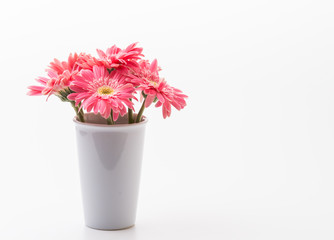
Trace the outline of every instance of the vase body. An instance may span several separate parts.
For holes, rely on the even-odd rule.
[[[98,124],[107,121],[96,114],[88,114],[85,116],[87,123],[82,123],[74,119],[76,131],[80,176],[85,222],[87,226],[95,229],[108,230],[114,230],[128,228],[135,224],[142,158],[143,152],[145,129],[147,121],[145,118],[142,122],[133,124],[126,124],[127,118],[121,118],[117,121],[117,125]]]

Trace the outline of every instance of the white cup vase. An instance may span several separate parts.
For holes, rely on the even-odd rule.
[[[80,175],[82,195],[85,223],[88,227],[101,230],[118,230],[132,227],[135,223],[142,160],[144,143],[145,129],[147,120],[144,116],[139,123],[128,124],[127,116],[121,117],[117,120],[115,125],[107,125],[107,121],[99,115],[88,113],[85,116],[85,122],[81,122],[74,118],[76,133]]]

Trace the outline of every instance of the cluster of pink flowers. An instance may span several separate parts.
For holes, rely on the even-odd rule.
[[[45,95],[48,97],[53,94],[57,96],[63,101],[71,103],[75,110],[79,120],[84,122],[84,114],[83,109],[88,112],[93,112],[99,114],[106,119],[109,124],[113,124],[118,119],[119,115],[123,116],[128,113],[129,123],[140,122],[142,118],[143,111],[154,102],[156,107],[162,107],[163,118],[171,116],[171,105],[178,110],[183,109],[186,105],[185,96],[180,90],[168,85],[164,78],[159,77],[160,68],[156,59],[151,62],[143,59],[142,48],[137,47],[135,43],[130,45],[126,49],[121,49],[114,45],[105,52],[101,50],[97,49],[98,57],[94,57],[89,54],[82,53],[78,54],[70,54],[67,61],[61,62],[55,58],[46,70],[48,77],[40,77],[36,79],[41,85],[28,87],[29,89],[28,95]],[[143,102],[135,120],[132,113],[135,111],[133,100],[138,100],[135,96],[136,93],[140,94],[140,100]]]

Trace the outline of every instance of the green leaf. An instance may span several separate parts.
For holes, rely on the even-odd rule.
[[[75,92],[70,89],[70,88],[66,88],[58,92],[58,94],[55,94],[62,100],[60,101],[66,102],[70,102],[70,100],[68,100],[67,96],[72,93],[73,93]]]

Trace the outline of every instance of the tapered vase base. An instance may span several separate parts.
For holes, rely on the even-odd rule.
[[[135,226],[135,224],[125,227],[121,228],[109,229],[99,228],[93,227],[86,225],[87,227],[95,230],[108,231],[116,231],[129,229]]]

